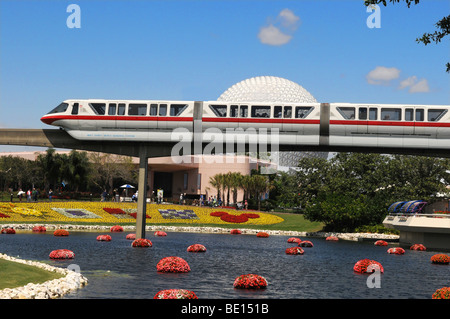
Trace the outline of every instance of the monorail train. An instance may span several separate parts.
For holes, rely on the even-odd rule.
[[[450,149],[450,105],[368,104],[340,103],[239,103],[215,101],[163,101],[141,100],[89,100],[66,100],[41,118],[42,122],[62,128],[75,139],[97,141],[143,141],[174,142],[174,129],[182,128],[184,132],[192,138],[194,132],[202,132],[202,141],[207,142],[211,137],[206,132],[216,129],[225,132],[255,132],[277,132],[277,143],[291,145],[316,145],[413,148],[436,149]]]

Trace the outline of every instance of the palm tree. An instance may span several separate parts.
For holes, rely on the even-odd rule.
[[[254,192],[257,198],[258,204],[258,210],[260,210],[261,198],[262,195],[267,192],[270,188],[270,181],[268,177],[263,175],[252,175],[251,178],[252,189]]]
[[[209,182],[212,186],[216,188],[217,192],[217,198],[220,198],[222,185],[222,181],[223,179],[222,174],[218,173],[220,174],[213,175],[215,176],[210,177]]]
[[[242,188],[242,183],[243,175],[239,172],[232,172],[234,173],[230,173],[230,184],[233,194],[233,201],[234,205],[237,205],[237,193],[239,188]]]

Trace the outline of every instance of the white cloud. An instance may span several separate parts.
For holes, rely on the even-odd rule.
[[[274,22],[260,28],[260,32],[258,33],[258,37],[263,44],[278,46],[283,45],[289,42],[293,37],[292,33],[297,29],[300,21],[300,18],[293,13],[290,9],[283,9],[278,15]]]
[[[377,66],[377,67],[369,72],[366,76],[367,81],[369,84],[376,85],[388,85],[390,81],[391,81],[398,78],[400,74],[400,70],[394,67],[389,68],[387,67],[381,66]]]
[[[401,90],[406,88],[409,87],[408,93],[425,93],[430,91],[430,90],[427,79],[424,78],[419,81],[417,81],[417,76],[412,76],[400,82],[399,89]]]
[[[285,34],[278,28],[273,25],[269,25],[269,26],[261,28],[258,37],[260,39],[261,43],[271,45],[277,46],[286,44],[287,43],[292,39],[292,36]]]

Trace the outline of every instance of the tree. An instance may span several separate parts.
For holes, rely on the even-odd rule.
[[[424,33],[421,38],[416,38],[416,42],[426,45],[432,42],[434,42],[437,44],[446,36],[450,34],[450,14],[449,16],[444,17],[435,24],[438,30],[433,33]],[[365,5],[368,6],[374,4],[378,4],[382,3],[385,7],[387,4],[387,0],[365,0]],[[414,6],[418,4],[420,0],[390,0],[388,1],[394,4],[397,2],[403,1],[407,3],[408,9],[414,1]],[[446,66],[447,67],[446,71],[450,73],[450,63],[447,63]]]
[[[64,161],[61,155],[57,153],[54,148],[47,149],[45,154],[39,154],[37,157],[36,162],[40,169],[44,180],[44,184],[46,189],[50,188],[52,185],[54,188],[61,176],[61,169]]]

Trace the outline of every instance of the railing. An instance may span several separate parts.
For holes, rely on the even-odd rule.
[[[406,220],[410,217],[419,217],[438,218],[450,218],[450,213],[446,214],[432,213],[434,214],[421,214],[423,213],[415,214],[409,214],[399,213],[397,214],[390,214],[387,216],[387,220],[390,221],[394,220],[395,217],[399,217],[399,220],[402,221]]]

